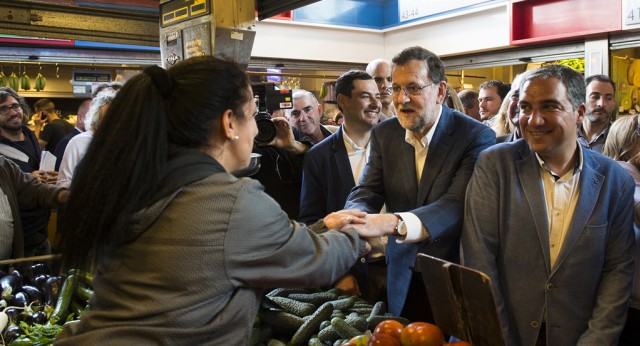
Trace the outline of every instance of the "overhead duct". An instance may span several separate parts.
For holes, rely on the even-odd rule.
[[[255,36],[255,7],[254,0],[162,0],[160,4],[160,40],[162,64],[167,67],[190,57],[211,55],[213,56],[233,59],[245,67],[248,65]]]

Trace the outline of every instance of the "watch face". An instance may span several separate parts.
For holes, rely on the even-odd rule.
[[[407,232],[406,226],[404,221],[400,221],[398,225],[398,234],[402,236],[404,236],[408,233]]]

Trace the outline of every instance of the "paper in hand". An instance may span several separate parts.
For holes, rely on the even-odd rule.
[[[56,156],[51,153],[52,152],[46,151],[42,151],[41,156],[41,158],[39,170],[46,171],[55,171]]]

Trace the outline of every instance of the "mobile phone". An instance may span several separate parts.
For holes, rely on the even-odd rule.
[[[47,116],[44,111],[41,111],[40,114],[40,119],[43,121],[47,119]]]

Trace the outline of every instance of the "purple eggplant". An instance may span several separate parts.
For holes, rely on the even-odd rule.
[[[29,305],[30,303],[29,295],[23,292],[19,292],[15,294],[13,300],[9,303],[13,306],[21,307],[25,307]]]
[[[7,328],[4,333],[4,340],[7,344],[14,340],[18,338],[22,335],[22,332],[20,327],[14,325]]]
[[[42,311],[36,311],[38,312],[34,312],[31,317],[31,323],[40,324],[44,324],[47,322],[47,318],[46,314]]]
[[[31,303],[36,306],[42,305],[44,302],[44,296],[42,292],[37,288],[33,286],[27,285],[21,287],[21,291],[27,294]]]
[[[34,280],[35,287],[36,287],[42,292],[44,292],[45,288],[45,284],[49,277],[49,275],[40,275],[34,278]]]
[[[50,306],[55,306],[63,284],[64,280],[61,276],[52,276],[46,281],[44,293],[45,303]]]
[[[15,308],[9,308],[4,311],[7,315],[9,319],[9,324],[12,325],[17,325],[19,321],[18,317],[19,319],[20,310],[19,310]]]
[[[2,294],[1,298],[7,301],[11,300],[12,296],[17,292],[18,292],[21,286],[21,280],[19,277],[12,275],[6,275],[0,279],[0,289]]]

